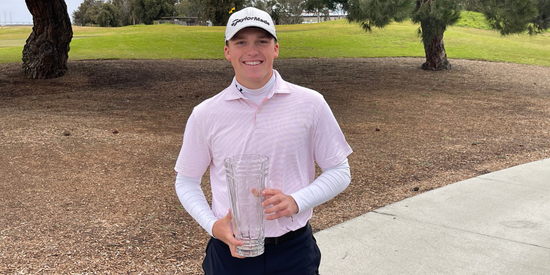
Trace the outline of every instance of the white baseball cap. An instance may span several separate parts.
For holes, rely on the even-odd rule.
[[[251,27],[257,27],[265,30],[273,36],[277,40],[276,32],[273,20],[267,12],[252,7],[248,7],[241,10],[232,14],[229,19],[226,27],[225,34],[225,40],[226,42],[232,38],[236,33],[244,28]]]

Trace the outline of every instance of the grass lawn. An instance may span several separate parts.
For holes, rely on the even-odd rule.
[[[71,60],[94,59],[223,59],[223,48],[224,27],[181,26],[165,24],[166,25],[141,25],[116,28],[82,27],[73,27],[74,34],[69,55]],[[287,25],[277,26],[281,52],[279,58],[324,58],[347,57],[424,57],[423,46],[417,34],[418,25],[408,22],[392,24],[383,29],[375,29],[369,33],[365,32],[356,24],[350,24],[345,19],[315,24]],[[497,31],[487,30],[488,26],[479,14],[465,12],[461,21],[456,25],[447,29],[444,40],[448,58],[456,58],[497,61],[550,66],[550,33],[534,36],[525,34],[502,37]],[[31,27],[5,27],[0,29],[0,63],[20,62],[22,47],[31,31]]]

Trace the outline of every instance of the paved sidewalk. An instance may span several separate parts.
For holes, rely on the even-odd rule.
[[[538,161],[491,173],[436,189],[381,208],[349,221],[314,234],[322,251],[321,275],[372,274],[377,275],[390,274],[394,275],[405,274],[451,274],[550,275],[550,159]]]

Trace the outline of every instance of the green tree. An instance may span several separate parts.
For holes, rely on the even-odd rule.
[[[176,15],[181,17],[188,16],[190,7],[191,4],[189,0],[185,0],[181,1],[178,1],[175,6],[175,11]]]
[[[124,26],[131,25],[135,25],[135,21],[134,8],[133,0],[112,0],[111,3],[118,8],[120,16],[121,25]]]
[[[91,6],[86,10],[86,14],[84,16],[84,20],[85,24],[82,25],[97,25],[98,23],[97,18],[101,10],[101,3],[97,2],[95,3],[98,3]]]
[[[448,60],[444,46],[443,36],[447,26],[452,26],[460,19],[460,8],[457,2],[453,0],[418,0],[411,18],[414,23],[419,23],[420,27],[418,31],[422,38],[425,52],[426,62],[422,65],[422,69],[429,70],[447,70],[452,68]]]
[[[231,14],[230,12],[234,7],[234,11],[237,11],[243,8],[244,4],[244,0],[205,0],[205,19],[210,20],[214,26],[225,26]]]
[[[110,3],[104,3],[101,7],[100,13],[98,14],[97,19],[98,22],[101,27],[117,27],[121,26],[121,21],[119,9],[114,5]]]
[[[74,25],[83,25],[84,15],[85,13],[85,9],[87,9],[87,7],[85,4],[87,0],[82,3],[79,6],[75,11],[73,11],[72,17],[72,21]]]
[[[272,18],[276,25],[285,24],[300,24],[303,20],[301,16],[302,12],[305,8],[304,4],[305,4],[304,0],[245,0],[244,7],[254,7],[267,12]]]
[[[200,22],[202,22],[206,21],[205,16],[205,5],[204,1],[198,0],[182,0],[175,6],[176,12],[176,13],[180,15],[184,15],[187,17],[197,17]]]
[[[535,34],[540,33],[550,28],[550,0],[480,0],[483,7],[483,12],[492,28],[496,29],[503,35],[507,35],[517,33],[522,33],[527,31],[530,34]]]
[[[96,17],[99,12],[99,8],[102,4],[97,0],[84,0],[75,11],[74,10],[72,15],[73,19],[73,23],[76,25],[80,25],[95,24]],[[91,7],[92,7],[95,6],[94,11],[91,11]],[[92,19],[94,22],[93,24],[91,21]]]
[[[457,22],[460,16],[461,7],[457,0],[350,0],[347,2],[341,2],[344,9],[348,11],[348,21],[359,23],[364,30],[369,31],[374,27],[382,28],[394,21],[400,22],[410,17],[413,22],[421,24],[418,31],[424,45],[426,61],[420,68],[427,70],[446,70],[451,68],[451,65],[447,59],[443,38],[444,33],[447,27],[451,26]]]
[[[137,21],[140,23],[148,24],[152,24],[154,20],[155,19],[156,19],[160,11],[160,7],[155,0],[135,0],[134,3],[134,9]]]
[[[550,1],[548,0],[539,0],[537,4],[538,14],[534,19],[533,17],[532,26],[535,34],[536,33],[541,33],[549,29],[550,29]]]
[[[320,22],[320,18],[322,14],[326,21],[330,18],[330,10],[334,10],[336,7],[336,3],[324,0],[309,0],[305,2],[304,2],[303,6],[305,11],[312,13],[317,14]]]
[[[462,5],[463,9],[469,11],[482,12],[483,10],[482,4],[481,4],[480,0],[461,0],[460,5]]]
[[[106,2],[102,0],[84,0],[73,13],[73,23],[77,25],[99,25],[103,27],[111,26],[112,27],[118,27],[123,25],[123,22],[121,14],[121,7],[126,7],[128,3],[132,3],[131,0],[114,0]],[[129,20],[124,21],[129,23]]]
[[[301,24],[302,20],[301,14],[304,8],[302,0],[278,0],[272,2],[270,6],[272,10],[271,13],[273,18],[277,24]]]
[[[134,0],[133,5],[134,13],[139,23],[149,24],[153,24],[153,21],[156,20],[161,19],[161,17],[175,16],[175,0]]]
[[[266,1],[262,0],[245,0],[244,7],[253,7],[257,8],[261,10],[267,11],[268,13],[271,11],[268,11],[267,6],[268,5]]]

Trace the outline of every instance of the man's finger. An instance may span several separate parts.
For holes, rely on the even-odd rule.
[[[269,215],[266,216],[266,220],[274,220],[284,216],[281,212],[277,212],[277,213]]]
[[[268,197],[266,200],[263,201],[262,206],[262,207],[266,207],[270,205],[275,205],[279,204],[285,200],[285,196],[283,195],[276,195]]]
[[[269,213],[267,212],[267,208],[265,213],[269,215],[266,216],[267,221],[268,220],[274,220],[283,217],[290,217],[292,214],[290,209],[288,208],[283,208],[285,209],[278,210],[272,211],[274,210],[270,210]],[[269,207],[268,209],[270,209]]]
[[[282,191],[277,189],[264,189],[266,190],[262,191],[262,195],[265,196],[273,196],[278,194],[282,194]]]
[[[242,259],[246,257],[239,255],[236,251],[236,246],[230,246],[231,255],[236,258],[240,258]]]
[[[281,201],[281,202],[277,204],[273,204],[273,206],[266,208],[264,211],[265,214],[269,214],[277,212],[283,210],[288,207],[288,204],[283,201]]]
[[[244,245],[244,242],[242,241],[237,240],[237,239],[232,236],[231,236],[228,241],[229,241],[231,245],[236,246],[240,246]]]

